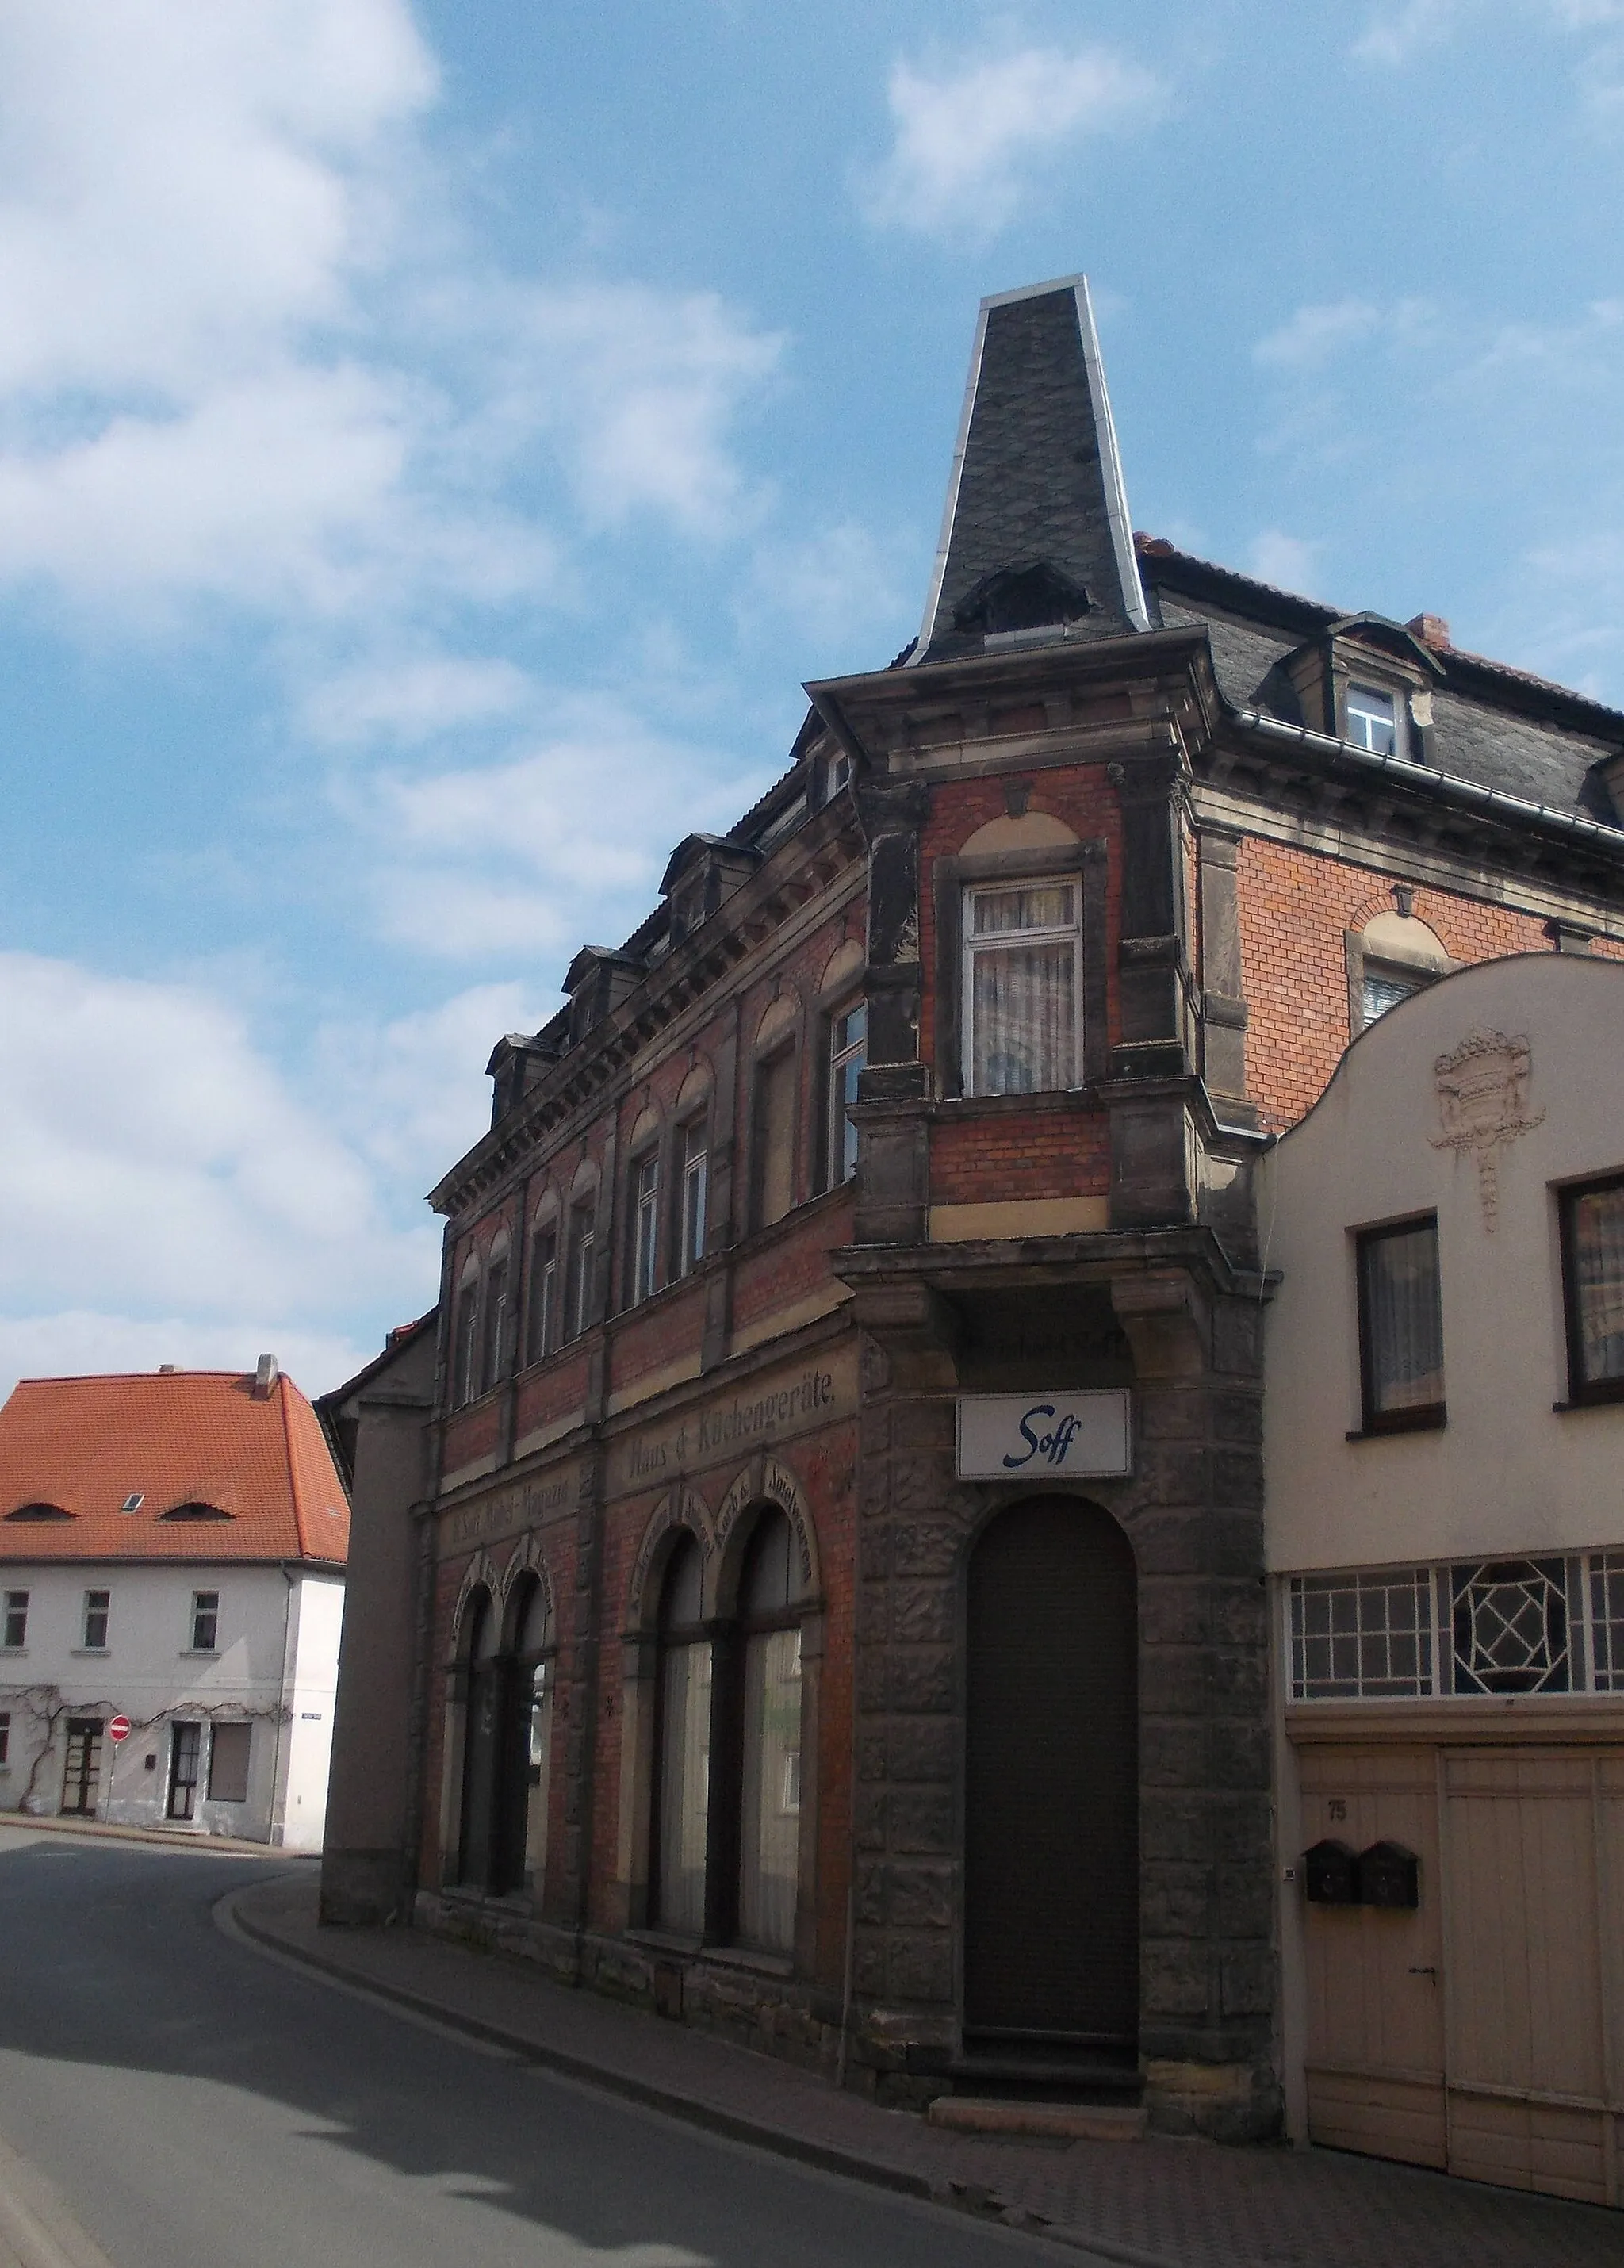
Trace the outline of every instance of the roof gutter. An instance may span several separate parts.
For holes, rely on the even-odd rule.
[[[1483,817],[1524,825],[1532,822],[1575,845],[1584,844],[1624,861],[1624,829],[1504,792],[1393,755],[1379,755],[1338,738],[1278,719],[1253,709],[1230,709],[1231,722],[1261,740],[1377,777],[1387,777],[1402,788],[1426,790],[1466,807]]]

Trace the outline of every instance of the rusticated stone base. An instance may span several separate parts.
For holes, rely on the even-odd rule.
[[[1216,2065],[1153,2059],[1145,2064],[1144,2102],[1153,2131],[1171,2134],[1200,2134],[1221,2142],[1242,2143],[1272,2140],[1282,2132],[1283,2103],[1278,2077],[1270,2066],[1240,2064]]]
[[[802,1982],[728,1956],[691,1953],[560,1926],[540,1920],[522,1902],[466,1893],[420,1891],[415,1904],[414,1924],[431,1933],[534,1964],[555,1982],[585,1987],[833,2077],[838,2060],[839,2009],[828,1995]]]

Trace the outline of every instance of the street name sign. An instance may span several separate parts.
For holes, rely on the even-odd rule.
[[[1030,1480],[1040,1478],[1127,1476],[1132,1470],[1131,1406],[1128,1388],[1072,1392],[1056,1391],[959,1396],[957,1401],[956,1472],[965,1479]]]

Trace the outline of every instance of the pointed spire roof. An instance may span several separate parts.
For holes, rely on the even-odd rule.
[[[1086,280],[1077,276],[987,298],[981,303],[938,552],[914,662],[981,650],[986,636],[1104,637],[1150,628]]]

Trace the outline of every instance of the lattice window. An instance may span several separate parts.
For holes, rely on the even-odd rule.
[[[1600,1691],[1624,1691],[1624,1550],[1594,1554],[1589,1561],[1589,1596],[1591,1674],[1594,1689]]]
[[[1434,1692],[1432,1586],[1429,1570],[1421,1567],[1382,1572],[1293,1578],[1290,1587],[1291,1692],[1294,1699],[1423,1697]]]
[[[1529,1558],[1459,1565],[1450,1570],[1452,1690],[1459,1694],[1517,1694],[1569,1691],[1583,1680],[1574,1677],[1568,1563],[1560,1558]]]

